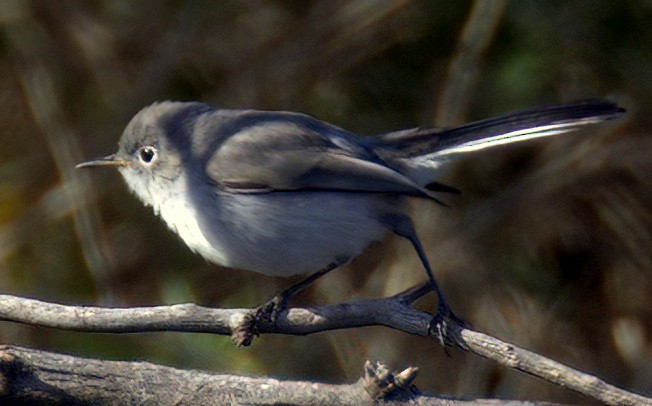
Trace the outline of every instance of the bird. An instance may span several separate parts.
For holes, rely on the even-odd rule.
[[[588,100],[578,102],[527,109],[450,128],[420,127],[369,136],[362,136],[308,115],[294,112],[222,109],[198,102],[158,102],[142,109],[129,122],[120,139],[117,153],[78,164],[77,168],[116,167],[133,193],[148,206],[194,251],[212,263],[278,277],[306,274],[306,278],[288,288],[259,308],[256,318],[272,315],[274,319],[292,297],[332,270],[348,263],[373,242],[394,234],[410,241],[438,298],[438,308],[431,327],[443,345],[451,322],[464,323],[450,308],[437,282],[426,252],[417,234],[406,203],[409,199],[423,199],[444,206],[440,196],[460,191],[436,180],[439,171],[454,158],[487,148],[574,131],[595,124],[621,117],[626,111],[613,102],[605,100]]]

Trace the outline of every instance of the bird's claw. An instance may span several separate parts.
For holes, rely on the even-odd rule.
[[[434,337],[441,346],[446,350],[446,346],[456,346],[462,349],[466,349],[468,348],[465,342],[460,335],[460,330],[469,326],[452,312],[448,306],[440,306],[438,312],[431,320],[428,330],[430,336]]]
[[[250,346],[254,338],[260,335],[260,331],[259,326],[266,325],[275,325],[279,316],[287,307],[287,299],[282,295],[277,295],[258,307],[247,313],[242,321],[234,330],[232,334],[232,339],[235,344],[240,347]]]

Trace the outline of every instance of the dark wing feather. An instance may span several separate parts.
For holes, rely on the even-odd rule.
[[[233,193],[264,193],[276,191],[323,190],[340,191],[392,193],[431,198],[436,200],[430,191],[420,186],[406,176],[377,160],[350,136],[339,133],[334,137],[328,137],[294,121],[276,121],[257,126],[249,127],[229,137],[209,160],[206,169],[207,173],[214,182]]]

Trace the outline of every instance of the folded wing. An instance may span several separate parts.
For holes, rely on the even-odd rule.
[[[433,192],[417,184],[408,177],[387,166],[369,150],[357,144],[353,135],[348,136],[341,132],[329,137],[296,120],[260,123],[253,127],[249,127],[229,137],[209,160],[206,171],[215,183],[231,193],[262,193],[292,191],[332,191],[400,194],[435,199]]]

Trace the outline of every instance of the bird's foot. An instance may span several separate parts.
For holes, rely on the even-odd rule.
[[[438,312],[431,320],[429,327],[429,335],[435,338],[444,349],[448,346],[456,346],[462,349],[469,349],[461,336],[461,330],[468,327],[467,323],[454,314],[448,306],[440,304]]]
[[[260,335],[260,326],[269,325],[274,326],[276,323],[280,314],[287,309],[287,299],[283,294],[279,294],[246,314],[240,324],[234,330],[232,334],[232,339],[235,344],[240,347],[250,346],[254,338]]]

